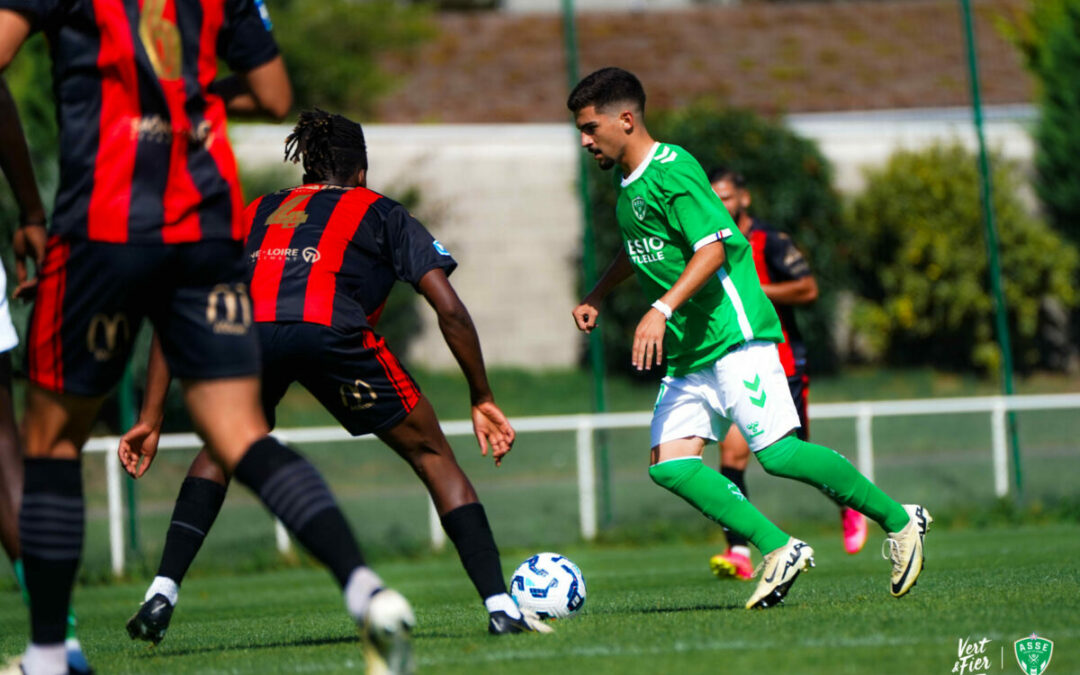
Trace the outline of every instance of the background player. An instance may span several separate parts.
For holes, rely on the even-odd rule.
[[[251,0],[119,3],[48,0],[0,0],[0,71],[7,66],[32,30],[43,30],[50,40],[60,135],[60,185],[49,239],[41,227],[22,228],[31,255],[41,262],[27,343],[30,384],[27,395],[23,500],[19,520],[21,552],[30,600],[31,641],[20,663],[25,675],[67,673],[64,643],[66,616],[82,549],[85,516],[80,455],[105,396],[120,377],[142,319],[148,316],[158,331],[170,369],[182,381],[186,403],[196,427],[223,465],[256,493],[309,550],[335,573],[351,616],[365,627],[367,653],[378,665],[407,663],[411,608],[367,567],[345,520],[320,475],[306,460],[271,437],[259,404],[257,341],[248,316],[237,310],[249,305],[243,278],[240,237],[241,196],[225,120],[227,102],[240,113],[261,109],[282,117],[291,104],[291,91],[277,47]],[[239,75],[214,86],[218,57]]]
[[[495,402],[487,378],[479,340],[469,313],[446,278],[458,265],[446,249],[400,204],[366,188],[367,156],[362,126],[343,117],[317,110],[304,112],[286,143],[286,159],[303,160],[305,185],[257,198],[247,209],[245,256],[263,358],[262,404],[272,427],[275,408],[293,381],[301,382],[354,437],[373,432],[407,461],[428,489],[445,528],[489,613],[489,632],[496,634],[551,630],[534,616],[523,615],[506,589],[496,545],[483,507],[442,432],[432,406],[374,329],[394,282],[401,280],[414,286],[435,309],[444,338],[461,367],[469,386],[474,430],[483,455],[490,445],[497,466],[513,445],[515,432]],[[157,575],[147,591],[144,604],[127,625],[131,637],[160,642],[168,626],[182,580],[221,507],[228,477],[203,451],[195,458],[178,497]],[[156,453],[168,379],[164,359],[153,357],[141,420],[122,438],[118,456],[135,478],[143,475]]]
[[[810,304],[818,298],[818,286],[807,261],[790,237],[749,214],[751,195],[743,175],[728,168],[716,168],[708,174],[709,183],[724,204],[735,223],[750,245],[752,257],[763,292],[773,304],[779,318],[784,340],[776,347],[800,421],[796,434],[802,440],[808,440],[809,430],[807,407],[809,380],[806,370],[806,351],[791,307]],[[746,539],[733,532],[726,531],[729,549],[710,558],[710,567],[716,576],[750,580],[754,575]],[[750,456],[749,445],[734,425],[722,440],[720,448],[721,472],[746,495],[745,472]],[[842,506],[840,510],[845,550],[850,554],[857,554],[866,542],[867,530],[865,518],[855,510]]]
[[[12,352],[18,343],[18,337],[11,319],[7,295],[7,273],[0,262],[0,542],[13,565],[18,582],[27,601],[18,536],[18,517],[23,486],[23,460],[14,413],[12,390],[13,365]],[[12,188],[20,211],[14,245],[21,255],[25,255],[28,227],[43,231],[46,215],[37,187],[34,171],[24,137],[18,132],[21,128],[15,103],[5,81],[0,78],[0,131],[0,167]],[[69,672],[86,674],[90,669],[75,633],[76,620],[73,611],[68,610],[65,643]],[[34,287],[33,280],[28,278],[25,262],[20,260],[16,270],[17,285],[13,297],[32,298]]]
[[[653,413],[650,476],[655,482],[685,499],[709,518],[743,535],[765,555],[762,578],[745,607],[764,609],[781,601],[800,572],[812,563],[813,551],[806,543],[788,536],[760,513],[726,477],[701,463],[705,439],[718,440],[731,422],[737,425],[767,472],[808,483],[875,519],[888,533],[893,572],[889,591],[898,598],[908,592],[921,572],[923,536],[932,519],[922,506],[901,506],[864,477],[839,453],[798,439],[793,433],[799,422],[774,345],[783,338],[775,311],[760,287],[746,241],[712,191],[700,164],[681,147],[655,142],[644,125],[645,93],[636,76],[620,68],[604,68],[584,78],[572,91],[567,104],[580,131],[582,146],[604,170],[619,166],[623,173],[615,213],[625,245],[595,286],[572,313],[578,328],[587,332],[595,326],[601,302],[614,287],[636,272],[646,292],[658,298],[636,327],[631,361],[639,371],[659,364],[666,348],[668,366]]]

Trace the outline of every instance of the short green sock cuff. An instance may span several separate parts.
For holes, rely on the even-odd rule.
[[[15,559],[13,563],[14,573],[22,595],[25,604],[29,605],[29,598],[25,580],[25,574],[22,559]]]
[[[695,473],[704,466],[700,457],[687,457],[663,461],[649,467],[649,474],[652,480],[659,485],[673,491],[683,484]]]

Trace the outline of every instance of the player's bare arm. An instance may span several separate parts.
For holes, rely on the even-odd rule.
[[[496,404],[488,382],[478,335],[469,313],[450,283],[443,269],[437,268],[425,273],[418,285],[420,291],[438,315],[440,329],[447,344],[462,370],[470,388],[471,413],[475,435],[483,455],[487,455],[489,444],[496,466],[500,465],[502,459],[511,449],[515,439],[515,432],[504,414]]]
[[[0,13],[0,71],[4,70],[11,63],[19,49],[30,34],[31,26],[30,19],[22,13],[4,8]]]
[[[121,437],[118,449],[118,456],[123,467],[133,478],[139,478],[145,474],[156,455],[164,414],[164,408],[171,375],[156,332],[154,333],[147,368],[146,385],[142,408],[138,419],[134,426]]]
[[[726,256],[722,242],[717,241],[706,245],[695,252],[680,275],[670,289],[658,300],[674,311],[696,293],[723,266]],[[636,328],[632,350],[632,365],[638,370],[650,370],[653,364],[660,365],[662,358],[664,336],[666,329],[667,316],[654,306],[643,317]]]
[[[795,280],[774,283],[762,284],[762,288],[766,296],[774,303],[784,305],[805,305],[815,302],[818,296],[818,288],[816,280],[812,275]]]
[[[242,117],[270,117],[279,121],[284,119],[292,106],[293,92],[282,57],[278,55],[266,63],[246,72],[230,75],[215,81],[210,90],[225,100],[227,110],[230,115]]]
[[[594,287],[574,310],[572,314],[578,329],[589,334],[596,325],[600,305],[605,297],[617,286],[634,274],[634,270],[625,249],[620,249],[619,253],[609,265]]]
[[[13,247],[15,254],[17,284],[13,296],[25,298],[32,296],[36,285],[36,277],[30,280],[26,264],[27,257],[32,258],[37,266],[43,260],[47,237],[45,228],[46,216],[37,186],[34,171],[14,100],[4,80],[0,79],[0,166],[12,189],[20,210],[19,223],[13,238]]]

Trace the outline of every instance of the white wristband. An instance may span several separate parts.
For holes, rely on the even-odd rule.
[[[671,320],[673,311],[672,308],[661,300],[657,299],[654,303],[652,303],[651,307],[659,311],[664,315],[666,319]]]

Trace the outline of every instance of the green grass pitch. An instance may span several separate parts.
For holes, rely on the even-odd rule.
[[[649,673],[946,673],[953,672],[960,639],[988,639],[989,673],[1018,673],[1012,642],[1034,632],[1056,643],[1048,674],[1080,673],[1080,527],[1072,523],[987,529],[930,530],[927,571],[909,597],[896,601],[887,592],[888,565],[876,551],[881,537],[875,532],[861,555],[843,554],[837,533],[825,530],[803,534],[816,547],[817,568],[799,578],[783,608],[750,612],[741,608],[753,584],[713,580],[706,565],[715,545],[678,543],[643,547],[570,545],[561,550],[581,566],[588,584],[588,598],[581,616],[555,623],[555,634],[490,638],[485,631],[485,614],[452,553],[375,563],[383,577],[410,598],[419,617],[414,650],[422,673],[489,673]],[[129,641],[122,625],[140,601],[145,582],[88,586],[78,589],[76,603],[81,619],[80,633],[91,661],[100,673],[329,673],[361,671],[362,659],[336,588],[325,571],[304,567],[252,574],[195,576],[186,583],[169,635],[158,648]],[[26,634],[27,616],[15,590],[0,592],[0,653],[6,660],[22,650]],[[514,549],[503,556],[506,573],[528,552]]]

